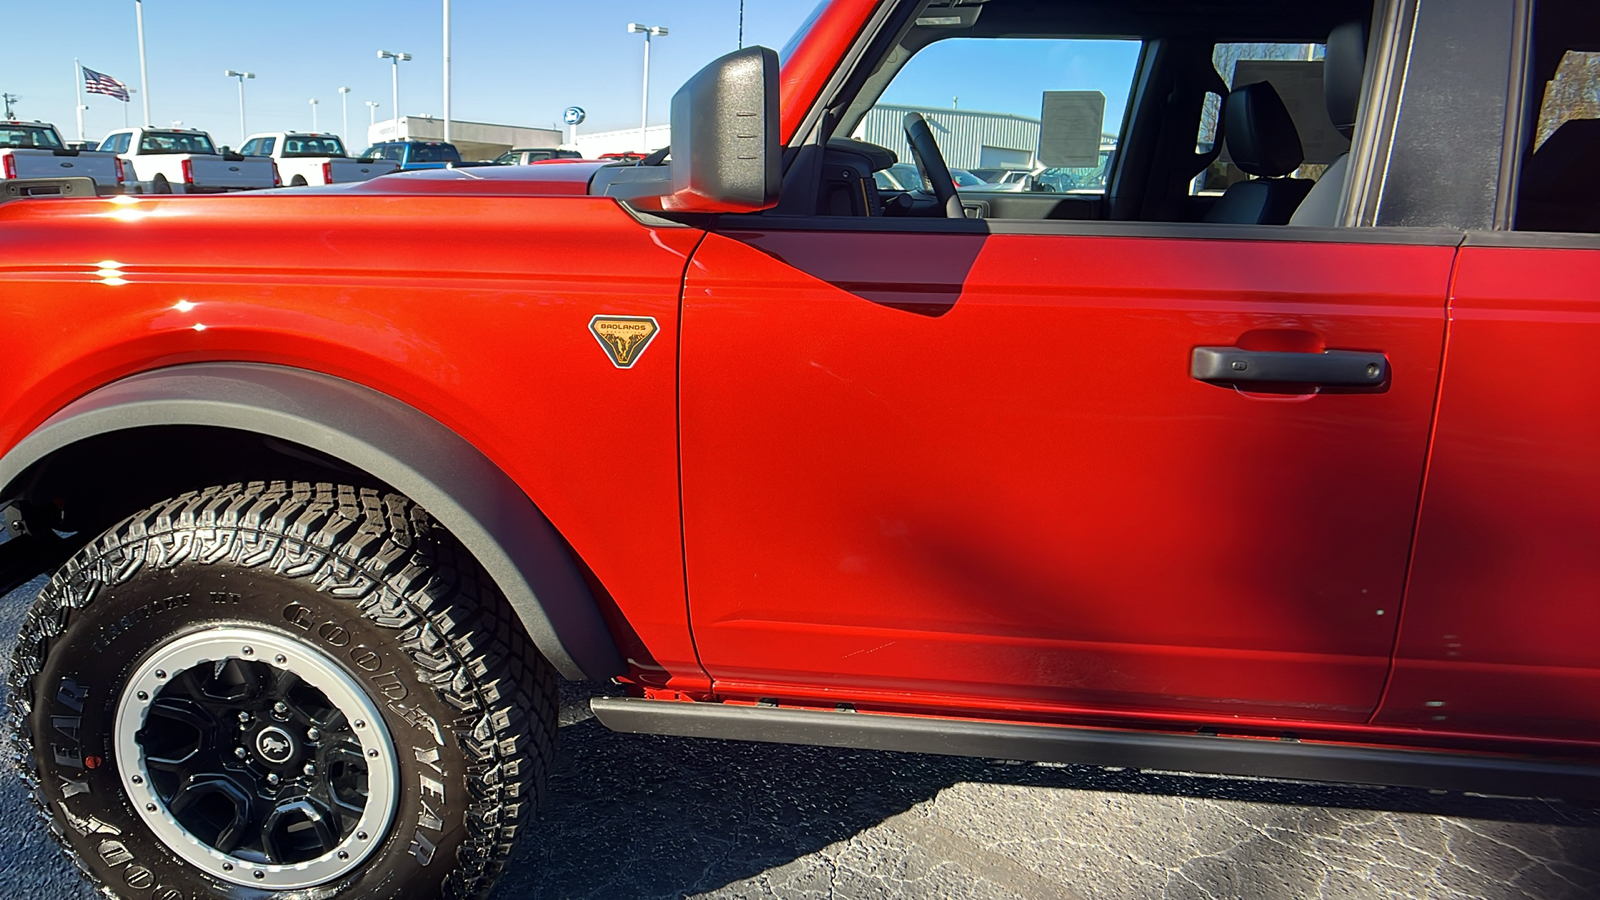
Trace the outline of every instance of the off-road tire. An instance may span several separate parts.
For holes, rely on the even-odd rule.
[[[157,174],[152,183],[152,193],[160,195],[169,195],[175,192],[168,180],[162,175]]]
[[[485,896],[500,873],[520,831],[530,825],[553,757],[557,701],[555,671],[532,646],[504,599],[474,560],[424,512],[402,496],[344,486],[259,481],[191,492],[132,516],[83,548],[55,573],[24,621],[10,674],[10,712],[21,768],[52,832],[89,878],[110,896],[131,898],[266,897],[271,892],[222,880],[175,854],[139,816],[120,777],[111,729],[122,689],[140,661],[172,638],[221,627],[250,627],[290,636],[341,664],[377,706],[396,750],[398,799],[392,823],[358,869],[296,895],[305,897],[468,898]],[[422,796],[419,779],[443,785],[443,799]],[[424,827],[435,816],[444,823],[437,832]]]

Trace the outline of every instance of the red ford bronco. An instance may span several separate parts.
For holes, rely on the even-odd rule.
[[[8,689],[25,774],[61,841],[108,894],[133,898],[483,896],[532,821],[553,752],[557,677],[620,681],[628,695],[593,703],[615,730],[1560,796],[1600,796],[1600,107],[1600,23],[1589,0],[1215,0],[829,0],[782,54],[756,48],[715,61],[674,98],[672,149],[640,161],[412,173],[346,188],[212,197],[23,200],[0,207],[0,508],[0,589],[53,571],[21,629]],[[1014,158],[1045,167],[1095,166],[1114,137],[1104,184],[1080,191],[960,194],[947,170]],[[958,129],[940,118],[952,87],[1003,115]],[[930,190],[880,190],[873,174],[905,160],[920,166]],[[871,130],[879,104],[897,106],[892,135]]]

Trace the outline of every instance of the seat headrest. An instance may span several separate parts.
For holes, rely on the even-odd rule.
[[[1324,68],[1325,99],[1331,122],[1346,138],[1353,138],[1359,110],[1366,60],[1368,41],[1367,28],[1362,22],[1351,22],[1334,28],[1327,41]]]
[[[1260,177],[1279,177],[1287,175],[1300,167],[1304,160],[1303,148],[1297,129],[1289,112],[1275,88],[1270,83],[1262,82],[1240,87],[1229,94],[1225,103],[1226,140],[1233,163],[1250,175]]]

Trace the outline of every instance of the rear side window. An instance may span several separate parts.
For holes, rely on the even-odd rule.
[[[1523,158],[1516,223],[1517,230],[1556,232],[1600,233],[1600,19],[1591,0],[1542,0],[1535,9],[1535,37],[1531,65],[1532,98],[1538,110]]]

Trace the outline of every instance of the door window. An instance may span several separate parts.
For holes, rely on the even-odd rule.
[[[997,38],[947,38],[924,48],[909,60],[852,132],[855,138],[889,148],[907,165],[915,159],[903,132],[906,113],[919,112],[927,119],[958,186],[965,191],[1014,190],[1025,185],[1037,191],[1104,194],[1107,169],[1123,126],[1142,45],[1132,40]],[[971,177],[969,169],[1004,169],[1033,175],[1029,182],[996,183]]]
[[[1595,18],[1592,4],[1583,0],[1546,0],[1537,7],[1532,79],[1539,108],[1522,170],[1516,228],[1527,231],[1600,233],[1600,21]]]

